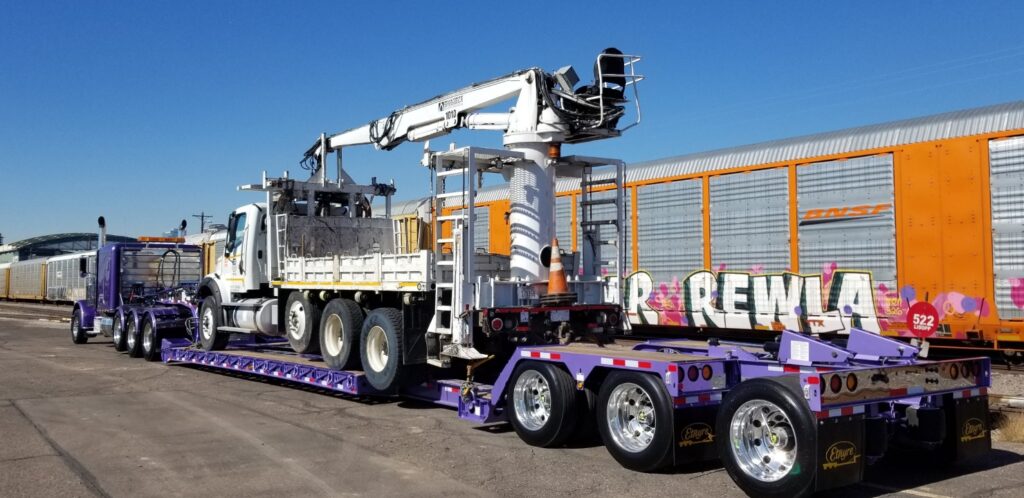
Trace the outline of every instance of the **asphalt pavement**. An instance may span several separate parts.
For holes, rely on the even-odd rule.
[[[716,462],[684,467],[657,474],[641,474],[621,468],[597,441],[569,448],[539,449],[522,443],[507,424],[481,427],[459,420],[453,410],[416,402],[352,398],[308,388],[188,367],[150,363],[115,352],[109,339],[96,338],[81,346],[73,345],[64,323],[0,318],[0,496],[394,496],[398,495],[439,496],[491,495],[512,496],[743,496]],[[966,466],[947,468],[905,458],[870,467],[866,482],[828,494],[832,496],[1019,496],[1024,483],[1024,444],[998,443],[992,455]]]

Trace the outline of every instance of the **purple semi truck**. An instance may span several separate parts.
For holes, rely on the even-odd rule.
[[[103,335],[112,338],[116,350],[151,361],[160,360],[160,342],[165,338],[190,338],[196,315],[196,287],[202,276],[201,252],[200,247],[178,243],[178,239],[144,238],[137,243],[109,243],[99,248],[96,257],[96,274],[88,275],[84,257],[81,261],[80,271],[88,277],[87,298],[74,303],[71,325],[72,341],[77,344],[85,343],[89,337]],[[157,242],[153,240],[169,240],[172,242]]]

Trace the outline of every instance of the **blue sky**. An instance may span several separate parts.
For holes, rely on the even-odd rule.
[[[238,184],[256,182],[261,171],[302,173],[297,160],[319,133],[346,130],[433,95],[532,65],[551,70],[572,63],[585,79],[595,54],[609,45],[642,55],[644,122],[621,139],[571,147],[566,152],[620,157],[631,162],[1009,101],[1024,99],[1024,6],[1014,2],[576,2],[564,9],[551,2],[167,2],[5,1],[0,6],[0,230],[6,241],[60,231],[93,231],[96,216],[105,214],[114,234],[157,234],[204,210],[222,223],[230,209],[259,197],[234,190]],[[396,178],[399,200],[425,195],[429,177],[418,165],[421,146],[409,144],[387,153],[367,148],[347,152],[346,163],[357,180]],[[462,132],[432,143],[436,149],[453,139],[460,145],[500,146],[495,132]]]

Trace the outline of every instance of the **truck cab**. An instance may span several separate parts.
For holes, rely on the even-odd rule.
[[[236,209],[229,215],[227,234],[223,255],[219,257],[213,278],[225,302],[232,302],[231,296],[240,295],[266,290],[269,283],[269,274],[267,270],[267,217],[265,204],[247,204]]]

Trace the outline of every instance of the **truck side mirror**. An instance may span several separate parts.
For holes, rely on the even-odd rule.
[[[79,268],[80,278],[84,278],[88,275],[87,268],[87,259],[84,257],[79,257]]]

